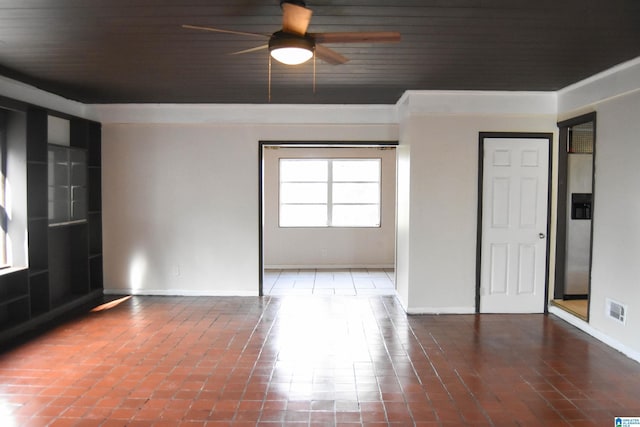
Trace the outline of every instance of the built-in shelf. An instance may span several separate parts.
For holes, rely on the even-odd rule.
[[[47,180],[48,168],[46,163],[34,162],[27,162],[27,185],[28,189],[27,194],[27,209],[29,218],[39,218],[48,216],[47,197]]]
[[[49,224],[47,225],[51,228],[58,227],[71,226],[83,224],[87,224],[87,220],[86,219],[82,219],[80,220],[68,221]]]
[[[0,327],[5,328],[29,319],[30,314],[29,311],[29,299],[28,272],[25,268],[11,271],[7,271],[0,275]]]
[[[10,294],[5,296],[1,299],[0,300],[0,306],[11,304],[14,302],[21,300],[25,298],[29,298],[29,295],[26,293],[18,293],[16,294]]]
[[[48,167],[48,212],[50,224],[65,224],[81,220],[86,220],[88,207],[87,198],[87,178],[88,172],[86,148],[79,148],[72,146],[65,146],[49,144],[48,149],[49,162]]]
[[[30,319],[30,315],[28,307],[29,305],[28,297],[13,304],[4,306],[0,306],[0,328],[4,329],[8,329],[16,327],[22,324]]]
[[[103,262],[102,255],[95,254],[95,255],[90,256],[89,261],[90,285],[91,289],[103,289]]]
[[[28,223],[28,247],[29,267],[30,271],[40,272],[48,270],[48,220],[46,217],[39,219],[31,219]]]
[[[52,299],[51,306],[52,309],[63,306],[72,302],[87,294],[89,292],[84,292],[80,293],[68,293],[59,295]]]
[[[51,320],[101,297],[103,287],[102,252],[101,149],[101,124],[60,114],[59,120],[69,120],[69,145],[56,147],[54,151],[68,154],[62,165],[58,162],[54,167],[61,174],[66,173],[68,179],[60,181],[60,185],[67,187],[69,193],[70,215],[58,223],[50,224],[53,205],[50,196],[52,186],[58,186],[58,181],[51,183],[50,146],[48,142],[49,110],[25,104],[23,111],[16,113],[22,115],[26,162],[22,163],[26,177],[26,216],[22,219],[26,229],[28,249],[28,267],[15,271],[0,272],[0,341],[5,341],[35,327],[46,326]]]
[[[40,275],[44,275],[48,274],[48,270],[46,269],[29,269],[29,277],[34,277]]]

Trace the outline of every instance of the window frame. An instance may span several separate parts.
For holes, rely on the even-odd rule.
[[[373,229],[382,227],[382,178],[383,174],[382,167],[382,157],[282,157],[278,159],[278,228],[295,229],[305,228],[322,229],[334,228],[341,229],[353,228],[360,229]],[[326,192],[327,194],[326,203],[298,203],[282,202],[282,187],[283,183],[310,183],[307,181],[283,181],[281,172],[282,168],[282,163],[288,161],[327,161],[327,177],[326,181],[313,181],[326,184]],[[282,225],[282,209],[283,205],[322,205],[326,207],[326,225]],[[354,184],[373,183],[377,184],[377,203],[357,203],[333,202],[333,183],[347,184]],[[361,180],[346,181],[342,180],[338,181],[335,180],[333,170],[334,162],[339,162],[342,161],[376,161],[378,165],[377,177],[377,181]],[[367,224],[363,225],[346,224],[348,225],[335,225],[333,217],[333,211],[335,206],[375,206],[377,209],[377,225],[371,225]]]
[[[0,225],[1,229],[0,236],[0,269],[11,268],[8,257],[8,225],[8,214],[6,211],[7,206],[6,187],[7,177],[8,135],[8,122],[7,113],[4,109],[0,108],[0,205],[1,209],[0,216]]]

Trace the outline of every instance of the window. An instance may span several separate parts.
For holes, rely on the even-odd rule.
[[[279,226],[284,227],[380,227],[380,196],[381,158],[374,159],[280,159],[279,169],[280,175],[280,203]]]

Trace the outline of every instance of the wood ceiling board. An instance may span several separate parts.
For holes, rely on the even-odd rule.
[[[290,71],[274,66],[280,88],[274,87],[274,102],[331,103],[395,103],[404,90],[439,89],[555,90],[640,55],[640,2],[617,0],[535,0],[422,0],[386,2],[379,0],[321,0],[306,2],[314,12],[308,31],[400,31],[403,40],[391,45],[368,43],[327,45],[350,60],[346,65],[329,66],[318,60],[318,94],[310,97],[298,84],[310,67]],[[0,3],[0,66],[4,74],[72,99],[87,102],[266,102],[266,51],[233,56],[227,54],[257,46],[259,41],[234,35],[201,33],[180,28],[181,24],[210,25],[233,30],[270,33],[279,29],[282,16],[278,1],[164,0],[5,0]]]

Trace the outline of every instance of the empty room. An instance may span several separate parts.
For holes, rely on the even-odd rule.
[[[640,197],[640,5],[624,0],[579,2],[478,0],[440,1],[186,1],[7,0],[0,3],[0,418],[1,426],[620,426],[640,423],[640,263],[640,221],[637,214]]]

